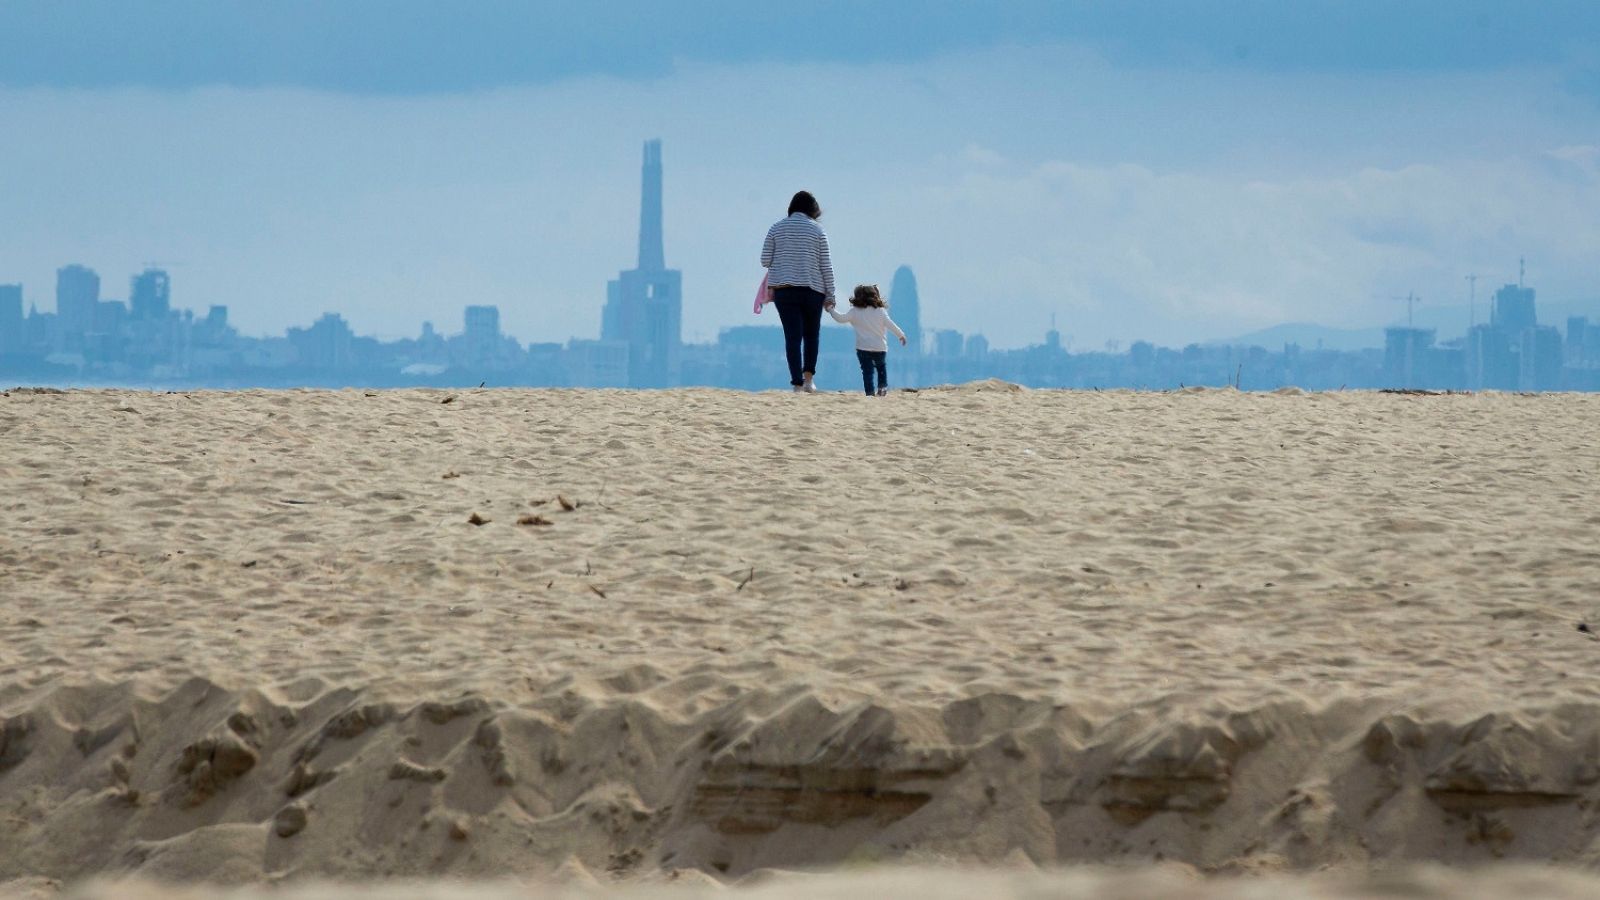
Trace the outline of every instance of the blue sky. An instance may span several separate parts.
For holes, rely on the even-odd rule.
[[[178,305],[226,302],[245,331],[274,332],[337,308],[363,332],[413,335],[424,318],[456,331],[464,303],[498,303],[508,330],[528,341],[596,334],[606,279],[631,262],[641,140],[665,139],[668,261],[685,272],[687,337],[746,322],[761,234],[798,186],[820,194],[842,281],[885,281],[900,262],[917,269],[929,324],[985,333],[1000,346],[1037,340],[1052,312],[1079,348],[1145,337],[1178,344],[1304,319],[1349,328],[1394,320],[1395,295],[1417,290],[1432,307],[1464,304],[1466,272],[1504,280],[1524,253],[1542,298],[1582,302],[1600,293],[1600,4],[1588,2],[1297,2],[729,3],[297,2],[0,2],[0,192],[11,211],[0,224],[0,281],[24,281],[29,301],[50,308],[54,267],[75,260],[97,267],[114,297],[143,262],[169,263]]]
[[[221,85],[250,88],[279,86],[384,94],[432,93],[544,84],[566,77],[604,75],[643,78],[666,76],[681,59],[735,64],[794,60],[911,62],[1000,43],[1071,42],[1093,47],[1118,66],[1220,66],[1243,70],[1336,72],[1489,70],[1520,66],[1592,64],[1600,8],[1587,0],[1540,0],[1536,4],[1475,0],[1025,0],[988,4],[956,0],[816,0],[802,5],[741,0],[686,0],[682,2],[540,3],[523,0],[150,0],[134,3],[99,0],[11,0],[0,8],[0,80],[9,85],[99,88],[135,85],[169,88]]]

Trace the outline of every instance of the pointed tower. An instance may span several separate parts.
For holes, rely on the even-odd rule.
[[[638,270],[645,272],[658,272],[665,269],[663,240],[663,224],[661,143],[659,139],[645,142],[643,162],[639,235]]]
[[[894,273],[889,298],[890,313],[895,322],[900,326],[907,336],[907,350],[913,353],[922,353],[922,334],[920,322],[920,305],[915,277],[910,267],[902,265]]]
[[[607,301],[602,314],[601,342],[626,347],[628,387],[670,387],[678,382],[681,339],[681,272],[664,267],[661,142],[653,139],[645,143],[642,176],[638,262],[636,269],[622,271],[607,287]]]

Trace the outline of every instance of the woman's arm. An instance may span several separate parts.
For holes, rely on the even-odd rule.
[[[765,268],[770,268],[772,264],[775,251],[775,242],[773,230],[770,228],[765,238],[761,255],[761,265]]]
[[[819,240],[818,255],[824,287],[825,301],[831,301],[835,300],[835,291],[834,276],[826,233],[819,232]]]

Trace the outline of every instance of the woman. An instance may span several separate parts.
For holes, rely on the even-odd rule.
[[[787,217],[771,226],[766,236],[761,256],[761,265],[769,270],[767,280],[773,301],[777,306],[785,337],[785,350],[794,392],[815,393],[814,381],[822,312],[834,302],[834,278],[826,235],[817,223],[822,208],[807,190],[794,195],[789,205]]]

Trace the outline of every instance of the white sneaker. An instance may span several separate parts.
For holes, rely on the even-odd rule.
[[[800,385],[792,385],[792,391],[796,393],[801,393],[805,392],[804,386]]]
[[[814,374],[807,373],[803,375],[804,381],[802,386],[798,389],[806,393],[816,393],[817,391],[813,384]]]

